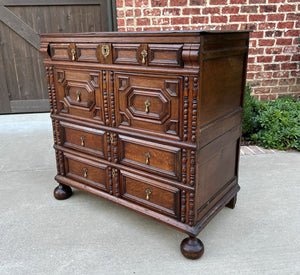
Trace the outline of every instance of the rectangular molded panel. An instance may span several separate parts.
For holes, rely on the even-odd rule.
[[[98,44],[90,43],[88,44],[76,44],[78,56],[77,61],[88,62],[98,62],[96,50],[97,50]]]
[[[128,137],[119,135],[120,143],[120,159],[122,164],[134,167],[137,167],[146,171],[150,171],[159,175],[163,175],[174,179],[181,182],[181,149],[172,146],[160,144],[133,138]]]
[[[141,44],[114,44],[112,45],[113,49],[113,63],[118,64],[138,65],[139,65],[138,58],[139,46],[140,48]]]
[[[50,46],[51,59],[53,60],[62,61],[70,61],[69,52],[69,43],[51,43]]]
[[[86,153],[97,156],[97,157],[106,158],[106,143],[105,132],[97,129],[92,128],[73,124],[64,122],[59,122],[63,128],[64,132],[64,146],[73,149]]]
[[[181,53],[182,55],[182,50],[183,44],[176,44],[172,45],[164,44],[150,44],[148,45],[149,53],[149,58],[148,65],[151,66],[157,66],[182,67],[183,63]]]
[[[234,56],[227,56],[219,58],[204,60],[202,69],[203,79],[202,77],[201,99],[199,111],[200,112],[199,119],[200,128],[201,127],[224,116],[229,113],[234,111],[242,106],[243,80],[245,56],[243,55],[238,55]]]
[[[103,191],[108,191],[108,184],[109,180],[108,173],[108,166],[103,164],[98,163],[88,160],[81,158],[66,153],[64,154],[65,162],[66,177],[83,183],[90,186]]]
[[[238,141],[238,133],[234,131],[231,136],[223,137],[229,140],[224,142],[220,138],[200,150],[199,155],[203,154],[205,156],[199,160],[198,171],[198,194],[197,198],[196,209],[198,209],[206,203],[211,201],[223,188],[237,177],[237,172],[238,154],[237,150],[239,150]],[[212,148],[215,147],[216,149]]]
[[[174,218],[178,218],[179,198],[180,193],[178,189],[174,187],[163,184],[158,181],[151,180],[147,178],[130,173],[125,171],[121,171],[121,196],[125,199],[139,204],[172,217]],[[147,190],[150,191],[147,198]]]

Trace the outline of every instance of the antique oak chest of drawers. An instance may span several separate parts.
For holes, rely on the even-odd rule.
[[[181,252],[188,258],[199,258],[204,252],[203,243],[195,237],[224,206],[234,208],[238,189],[238,171],[240,140],[249,33],[245,31],[233,32],[190,31],[186,32],[87,33],[73,34],[41,34],[41,52],[43,56],[48,86],[57,168],[56,180],[59,184],[54,193],[55,199],[66,199],[72,195],[71,187],[85,191],[128,208],[166,224],[190,235],[181,242]]]

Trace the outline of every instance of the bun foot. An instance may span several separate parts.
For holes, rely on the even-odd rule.
[[[235,195],[226,205],[226,207],[233,209],[234,209],[237,201],[237,195]]]
[[[72,194],[72,189],[68,186],[63,184],[59,184],[54,190],[54,196],[57,200],[61,200],[68,199]]]
[[[181,249],[182,254],[187,258],[190,259],[197,259],[201,257],[203,255],[204,251],[204,246],[203,244],[198,238],[194,237],[188,237],[183,240],[180,247]]]

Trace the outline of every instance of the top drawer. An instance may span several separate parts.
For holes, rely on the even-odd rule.
[[[145,44],[105,43],[50,43],[50,55],[52,60],[65,61],[92,62],[106,64],[121,64],[128,65],[151,66],[178,67],[183,67],[182,51],[185,44]]]

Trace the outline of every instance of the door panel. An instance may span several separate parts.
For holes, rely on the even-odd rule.
[[[91,32],[112,31],[115,27],[115,21],[114,14],[108,1],[104,0],[82,1],[65,0],[61,1],[44,1],[40,0],[32,1],[25,0],[23,1],[5,1],[3,5],[0,5],[1,12],[0,25],[0,65],[0,81],[1,85],[0,92],[0,113],[38,112],[45,111],[49,111],[48,98],[48,93],[42,57],[39,52],[40,42],[39,33],[86,32]]]

